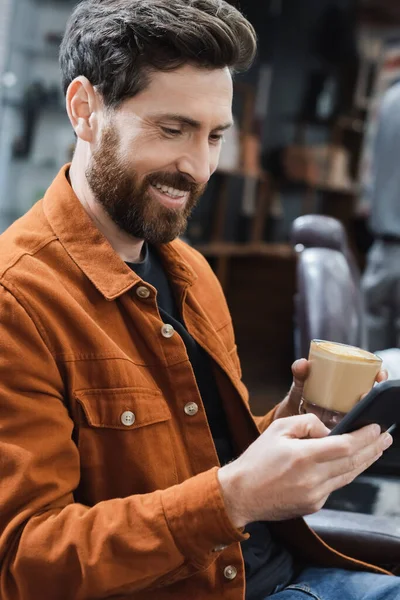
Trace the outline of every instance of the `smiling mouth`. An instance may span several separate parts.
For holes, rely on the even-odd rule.
[[[188,192],[177,189],[164,185],[158,184],[158,183],[153,185],[157,190],[166,195],[174,199],[178,199],[182,198],[186,196]]]
[[[189,196],[189,192],[176,189],[171,187],[163,186],[156,184],[155,185],[151,184],[150,189],[160,202],[169,208],[176,208],[181,206],[185,203]]]

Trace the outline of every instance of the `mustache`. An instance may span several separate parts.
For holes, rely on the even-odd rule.
[[[147,183],[153,185],[158,184],[173,188],[187,192],[194,193],[202,189],[203,186],[188,180],[185,176],[180,173],[164,173],[160,172],[158,173],[154,173],[147,177]]]

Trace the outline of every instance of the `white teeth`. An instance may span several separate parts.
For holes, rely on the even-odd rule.
[[[157,183],[156,182],[155,187],[164,193],[172,197],[176,198],[180,198],[184,196],[185,196],[186,192],[170,187]]]

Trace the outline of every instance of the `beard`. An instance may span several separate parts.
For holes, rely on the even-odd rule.
[[[85,173],[90,188],[96,200],[102,207],[118,228],[131,236],[155,245],[168,243],[185,232],[189,216],[196,205],[206,186],[193,183],[180,173],[154,172],[140,180],[136,172],[128,167],[118,158],[119,142],[118,134],[112,127],[108,127],[103,133],[100,145],[93,155]],[[189,193],[185,205],[176,209],[167,208],[155,199],[150,192],[150,186],[156,183],[184,191]]]

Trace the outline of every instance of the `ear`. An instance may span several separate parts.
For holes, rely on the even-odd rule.
[[[99,95],[86,77],[79,76],[70,83],[66,95],[66,107],[69,118],[73,128],[78,138],[89,143],[95,142],[99,126],[100,114],[102,110],[102,103]]]

